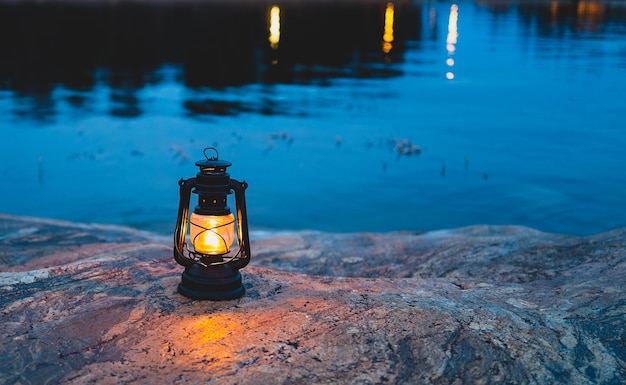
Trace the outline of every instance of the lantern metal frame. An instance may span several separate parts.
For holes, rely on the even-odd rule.
[[[231,178],[226,171],[231,164],[228,160],[219,160],[218,150],[212,147],[208,147],[204,149],[205,159],[195,162],[200,169],[195,178],[179,179],[180,197],[178,214],[174,236],[174,257],[177,263],[185,267],[180,284],[178,286],[178,292],[187,297],[195,299],[222,300],[236,299],[244,295],[245,291],[239,270],[250,262],[250,247],[245,194],[248,184]],[[227,204],[227,198],[233,191],[235,195],[236,213],[234,226],[237,234],[238,251],[228,250],[222,254],[205,254],[190,248],[186,241],[190,218],[189,208],[192,193],[198,194],[198,203],[193,212],[203,216],[223,216],[232,214]],[[208,150],[215,151],[215,156],[206,155]],[[212,231],[215,229],[204,229],[204,231]]]

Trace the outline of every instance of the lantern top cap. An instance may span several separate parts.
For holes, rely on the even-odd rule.
[[[231,166],[233,164],[229,161],[225,160],[218,160],[218,152],[216,148],[212,147],[208,147],[203,150],[205,158],[196,162],[195,165],[201,168],[201,169],[212,168],[224,169]],[[213,151],[215,155],[209,156],[206,152],[210,150]]]

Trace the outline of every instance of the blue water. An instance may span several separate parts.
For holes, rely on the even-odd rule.
[[[302,17],[304,5],[283,9],[279,55],[268,47],[265,30],[251,31],[245,47],[237,39],[238,49],[251,52],[237,60],[242,77],[228,73],[223,82],[191,80],[189,59],[156,60],[141,68],[141,82],[116,81],[117,66],[99,56],[87,84],[78,86],[53,75],[40,81],[15,70],[0,71],[0,91],[0,212],[91,222],[116,223],[167,233],[173,230],[178,202],[178,179],[193,177],[204,147],[217,146],[221,158],[232,161],[231,177],[249,182],[247,194],[249,221],[253,228],[361,231],[430,230],[478,224],[522,225],[556,233],[591,234],[626,226],[626,97],[626,5],[613,2],[506,4],[490,7],[473,2],[458,2],[458,21],[450,27],[453,2],[399,4],[395,8],[395,36],[390,53],[380,52],[385,3],[375,3],[359,21],[372,36],[360,36],[355,48],[349,44],[356,36],[290,33],[289,16]],[[0,69],[17,68],[9,55],[0,56]],[[247,18],[266,16],[258,7],[251,11],[242,6]],[[235,29],[220,37],[226,45],[240,32]],[[307,46],[316,36],[325,40],[309,50]],[[411,142],[412,154],[400,153]]]

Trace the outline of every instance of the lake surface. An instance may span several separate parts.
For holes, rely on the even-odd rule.
[[[231,177],[249,182],[247,193],[249,221],[253,228],[359,231],[431,230],[478,224],[522,225],[557,233],[591,234],[626,226],[626,4],[622,2],[417,2],[350,1],[313,3],[287,2],[271,13],[272,2],[155,3],[104,2],[90,5],[10,2],[0,3],[0,212],[91,222],[117,223],[165,233],[173,232],[178,202],[178,179],[193,177],[204,147],[216,146],[221,158],[232,161]]]

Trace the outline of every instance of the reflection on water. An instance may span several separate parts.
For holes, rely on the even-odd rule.
[[[165,65],[180,67],[183,84],[192,89],[240,86],[247,84],[297,83],[301,84],[324,83],[332,78],[350,76],[377,77],[396,76],[396,72],[372,64],[380,62],[372,37],[382,29],[380,4],[376,2],[310,5],[286,4],[283,11],[289,16],[282,27],[289,31],[279,46],[281,26],[280,7],[262,4],[203,3],[193,4],[168,3],[148,4],[131,2],[84,4],[24,3],[0,3],[1,60],[0,77],[4,89],[16,90],[22,105],[17,113],[50,122],[55,114],[55,100],[51,94],[58,85],[75,92],[70,102],[79,110],[91,107],[88,92],[102,82],[111,88],[111,115],[133,118],[145,113],[138,92],[145,87],[162,82],[158,69]],[[252,110],[271,114],[276,107],[266,105],[254,106],[193,99],[186,102],[190,114],[228,114]],[[419,17],[419,9],[405,4],[408,22]],[[262,39],[269,27],[269,45]]]
[[[2,120],[0,211],[90,221],[123,223],[168,232],[175,218],[177,180],[193,172],[193,162],[205,145],[218,146],[223,157],[233,161],[233,177],[249,181],[250,224],[263,227],[351,231],[424,230],[480,223],[526,225],[549,231],[590,233],[626,225],[626,180],[618,165],[626,164],[626,133],[622,116],[626,61],[626,7],[620,2],[583,1],[511,2],[502,1],[452,2],[376,1],[353,2],[117,2],[73,3],[0,1],[0,112]]]
[[[394,21],[394,6],[392,3],[388,3],[385,10],[384,23],[384,28],[382,49],[384,53],[388,54],[391,50],[393,46],[392,42],[394,41],[393,27]]]
[[[446,60],[446,64],[450,67],[454,67],[454,59],[453,55],[455,53],[458,35],[458,6],[454,3],[450,8],[450,13],[448,23],[448,32],[446,42],[446,48],[448,53],[448,57]],[[446,73],[446,78],[450,80],[454,79],[454,74],[451,70]]]
[[[275,5],[270,8],[270,18],[269,23],[270,25],[269,30],[270,34],[269,39],[270,45],[272,49],[278,49],[278,44],[280,41],[280,8]],[[277,62],[273,60],[272,64],[277,64]]]

